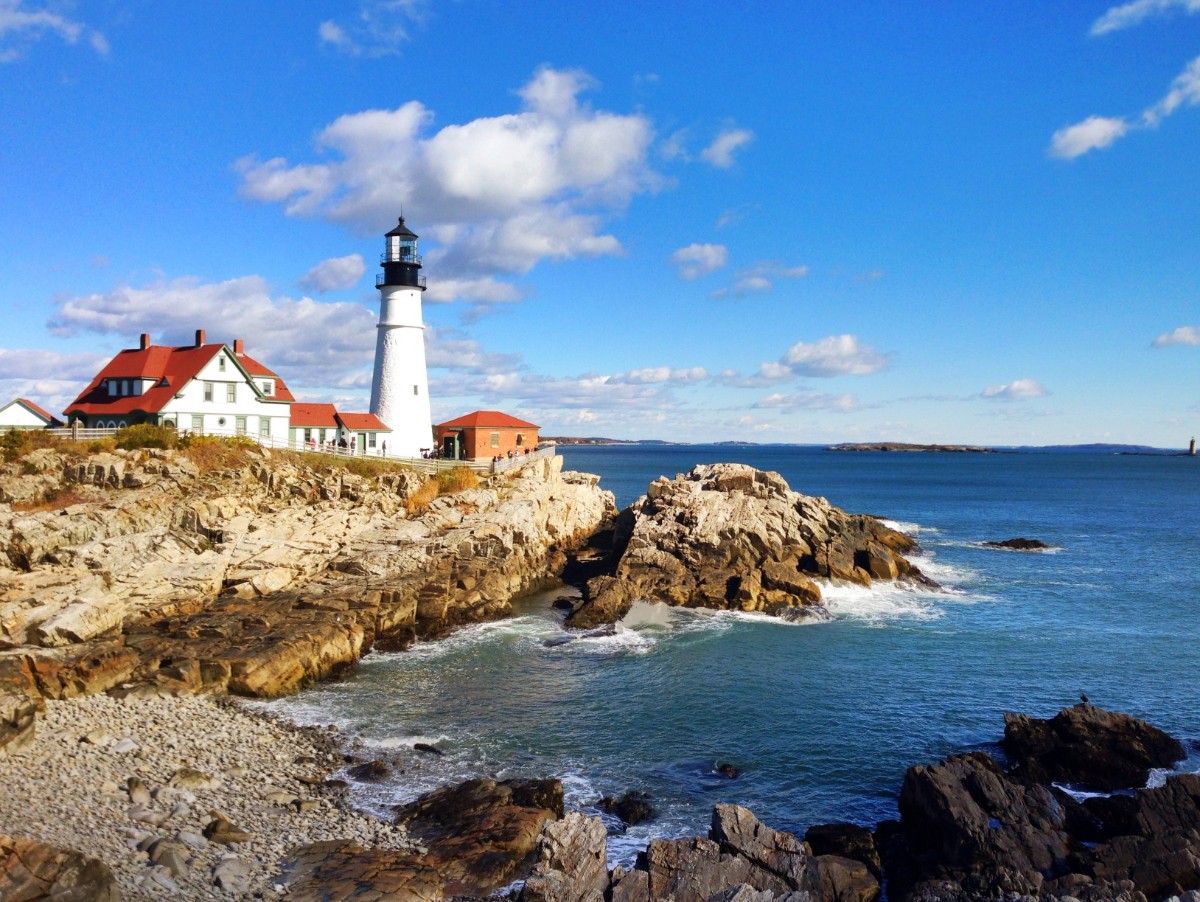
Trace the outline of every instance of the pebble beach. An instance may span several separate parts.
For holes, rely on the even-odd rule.
[[[185,899],[278,898],[287,893],[279,875],[287,850],[311,842],[349,838],[367,847],[408,849],[405,830],[348,808],[335,784],[325,785],[325,775],[344,761],[329,733],[297,729],[242,709],[234,703],[205,696],[170,698],[115,698],[102,694],[48,703],[32,744],[15,755],[0,758],[0,833],[25,836],[100,859],[112,869],[125,899]]]

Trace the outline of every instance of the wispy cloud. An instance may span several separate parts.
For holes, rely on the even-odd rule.
[[[639,384],[643,385],[656,384],[690,384],[708,379],[708,374],[704,367],[694,367],[678,369],[664,366],[635,369],[625,373],[619,373],[610,377],[609,382],[613,384]]]
[[[30,47],[47,35],[55,35],[69,45],[76,45],[83,39],[101,56],[107,55],[110,49],[107,37],[82,22],[73,20],[51,10],[47,5],[35,6],[26,3],[22,0],[0,0],[0,63],[13,62],[23,57]]]
[[[353,254],[342,257],[326,259],[311,269],[300,281],[301,286],[315,292],[320,293],[351,288],[356,284],[365,272],[364,258],[359,254]]]
[[[351,56],[374,58],[398,54],[402,46],[410,40],[409,26],[422,22],[425,16],[426,0],[364,0],[358,7],[357,16],[340,22],[333,20],[322,21],[318,27],[318,39],[321,45]]]
[[[1031,399],[1046,396],[1048,392],[1041,383],[1034,379],[1025,378],[1015,380],[1011,383],[992,386],[985,388],[980,395],[985,399],[1006,401]]]
[[[678,268],[680,277],[689,280],[697,279],[727,265],[728,261],[728,251],[725,245],[707,243],[694,243],[676,250],[670,257],[670,263]]]
[[[1200,12],[1200,0],[1135,0],[1111,8],[1093,23],[1090,32],[1094,37],[1136,26],[1148,18],[1177,12],[1192,13]]]
[[[1152,347],[1189,346],[1200,346],[1200,328],[1193,326],[1181,326],[1171,331],[1157,336],[1152,343]]]
[[[762,261],[753,266],[738,271],[734,283],[730,286],[718,289],[709,294],[714,298],[723,298],[728,296],[743,297],[768,291],[773,288],[776,281],[783,278],[798,279],[808,275],[810,269],[806,266],[789,266],[778,261]]]
[[[734,154],[749,145],[755,137],[753,132],[745,129],[730,128],[722,131],[700,154],[701,159],[718,168],[729,168],[735,163]]]
[[[1105,148],[1127,133],[1130,127],[1129,123],[1123,118],[1104,117],[1093,115],[1078,123],[1060,129],[1053,134],[1048,154],[1061,159],[1073,159],[1092,150]]]
[[[1156,128],[1167,118],[1182,108],[1200,105],[1200,57],[1195,57],[1173,81],[1167,93],[1160,100],[1145,108],[1137,118],[1091,116],[1078,123],[1060,129],[1053,134],[1047,155],[1063,159],[1073,159],[1092,150],[1107,148],[1117,140],[1133,130]]]
[[[831,394],[806,391],[791,394],[773,393],[765,396],[751,406],[758,409],[776,409],[786,411],[809,410],[825,410],[839,412],[848,412],[860,409],[861,405],[853,394]]]

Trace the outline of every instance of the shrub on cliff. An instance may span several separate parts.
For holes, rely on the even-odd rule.
[[[119,429],[114,436],[116,448],[127,450],[132,450],[148,448],[167,449],[174,449],[179,442],[179,437],[175,428],[152,424],[137,424]]]

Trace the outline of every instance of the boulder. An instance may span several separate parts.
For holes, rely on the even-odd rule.
[[[812,826],[806,831],[804,839],[809,845],[814,855],[821,856],[832,855],[861,862],[878,882],[882,877],[882,865],[872,831],[868,828],[849,823],[834,823]]]
[[[27,900],[50,898],[73,902],[117,902],[121,897],[116,880],[108,866],[101,861],[73,851],[56,848],[28,838],[0,835],[0,899]]]
[[[15,754],[32,743],[35,735],[35,722],[37,711],[37,703],[25,694],[6,691],[0,691],[0,755]]]
[[[1169,768],[1187,755],[1177,740],[1146,722],[1125,714],[1110,712],[1085,703],[1062,710],[1051,719],[1040,719],[1020,714],[1006,713],[1003,748],[1013,766],[1012,775],[1028,782],[1073,784],[1090,790],[1105,792],[1145,786],[1151,768]]]
[[[410,834],[421,839],[426,849],[423,860],[443,877],[447,894],[485,896],[525,874],[533,860],[539,836],[547,823],[563,816],[563,789],[558,780],[512,780],[500,782],[478,777],[460,784],[439,789],[396,809],[396,822],[406,826]]]
[[[334,840],[309,844],[292,850],[285,860],[281,880],[288,890],[287,897],[290,902],[323,902],[354,899],[366,902],[438,902],[446,897],[446,884],[438,868],[424,861],[422,856],[411,852],[364,848],[349,840]]]
[[[824,500],[793,492],[780,475],[737,464],[715,464],[695,467],[690,473],[652,482],[646,495],[617,519],[613,540],[616,562],[611,573],[593,577],[586,584],[583,602],[569,613],[567,626],[590,629],[622,618],[639,598],[681,606],[739,610],[779,615],[822,603],[817,577],[866,584],[875,579],[926,580],[903,555],[916,547],[914,541],[871,516],[847,514]]]

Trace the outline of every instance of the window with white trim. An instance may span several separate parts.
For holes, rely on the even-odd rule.
[[[212,402],[214,399],[214,383],[206,380],[203,384],[203,397],[205,402]]]
[[[236,383],[227,383],[226,396],[226,401],[229,403],[236,403],[236,390],[237,386]]]

